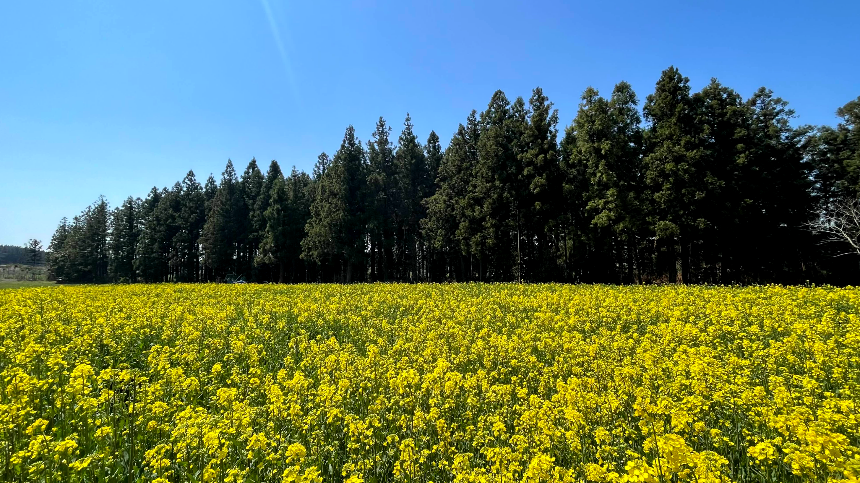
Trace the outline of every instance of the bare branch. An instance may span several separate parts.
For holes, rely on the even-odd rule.
[[[839,256],[852,253],[860,256],[860,199],[851,199],[847,200],[840,200],[836,202],[816,219],[808,224],[808,228],[812,231],[825,236],[825,241],[842,244],[846,243],[853,248],[853,252],[841,253]]]

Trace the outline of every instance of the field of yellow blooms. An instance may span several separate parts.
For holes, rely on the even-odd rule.
[[[208,482],[550,482],[573,481],[718,482],[859,481],[860,461],[860,289],[793,287],[627,287],[542,285],[148,285],[41,288],[0,291],[0,481],[89,482],[103,481]]]

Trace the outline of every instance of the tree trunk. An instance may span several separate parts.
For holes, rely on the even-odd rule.
[[[520,232],[520,228],[519,217],[518,215],[517,224],[517,273],[518,283],[522,283],[522,269],[521,256],[520,237],[521,239]]]
[[[371,238],[370,249],[370,278],[372,282],[378,281],[377,276],[377,264],[376,257],[377,246],[374,238]]]

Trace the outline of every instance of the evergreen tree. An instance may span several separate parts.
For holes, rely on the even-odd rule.
[[[237,273],[246,274],[252,281],[257,279],[256,273],[254,269],[254,262],[265,228],[264,220],[257,219],[255,215],[255,209],[261,197],[264,183],[264,177],[256,162],[255,157],[251,159],[242,176],[239,185],[240,196],[236,201],[236,229],[238,238],[237,243]]]
[[[428,214],[421,224],[425,240],[435,249],[440,251],[446,266],[442,278],[452,278],[459,281],[471,280],[473,275],[472,264],[473,256],[471,239],[479,228],[476,215],[478,199],[470,189],[477,163],[477,146],[480,135],[476,112],[472,111],[468,117],[466,126],[460,124],[443,156],[437,175],[437,190],[426,202]]]
[[[511,236],[513,240],[510,250],[510,258],[514,263],[513,269],[503,277],[523,282],[525,273],[534,242],[534,236],[528,215],[530,210],[530,186],[533,179],[533,174],[527,174],[523,164],[525,154],[529,148],[528,132],[531,113],[521,95],[511,104],[510,113],[506,129],[511,151],[508,183],[501,189],[506,193],[505,197],[509,203],[511,216]]]
[[[205,208],[205,212],[207,219],[211,211],[212,203],[217,193],[218,186],[214,176],[210,173],[206,181],[203,189]]]
[[[475,216],[481,225],[471,238],[471,248],[478,260],[478,279],[504,280],[512,278],[517,255],[515,251],[517,230],[519,219],[516,184],[519,180],[518,162],[513,144],[515,137],[511,126],[518,120],[512,117],[510,104],[502,91],[495,92],[487,108],[480,116],[481,133],[477,146],[477,164],[469,191],[474,194],[476,208]]]
[[[27,260],[31,265],[35,267],[41,260],[42,256],[42,244],[40,240],[34,239],[30,239],[26,246]]]
[[[252,221],[255,226],[262,224],[264,236],[268,224],[265,215],[266,210],[268,210],[275,181],[279,179],[283,180],[283,174],[279,165],[276,160],[272,160],[262,183],[260,194],[252,211]],[[276,280],[276,276],[272,274],[277,267],[267,261],[272,259],[259,252],[254,261],[258,278],[262,280],[272,281]]]
[[[644,213],[642,196],[643,174],[642,153],[643,135],[637,97],[629,83],[622,81],[615,86],[609,102],[613,131],[611,150],[616,183],[614,194],[617,200],[617,210],[613,217],[612,229],[619,242],[615,256],[621,273],[621,280],[627,282],[640,282],[642,275],[640,252],[641,243],[645,238],[643,217]]]
[[[423,255],[420,233],[420,222],[425,216],[425,210],[422,201],[429,195],[430,175],[423,150],[414,134],[411,118],[407,112],[404,128],[399,138],[395,161],[397,189],[399,193],[396,219],[397,223],[398,257],[398,280],[418,281],[420,274],[419,264]]]
[[[129,196],[119,208],[115,209],[112,216],[112,227],[110,245],[110,254],[111,252],[109,271],[111,280],[123,283],[134,283],[137,279],[135,268],[135,256],[140,234],[139,205],[140,201]]]
[[[60,222],[51,239],[48,249],[48,256],[47,261],[49,278],[58,281],[68,281],[69,277],[69,271],[68,248],[66,245],[71,228],[67,218],[63,217]]]
[[[586,198],[588,190],[585,165],[581,160],[576,123],[581,117],[579,113],[572,124],[567,127],[559,146],[559,158],[562,175],[562,197],[561,212],[556,220],[559,242],[557,257],[563,280],[579,282],[583,280],[583,272],[588,253],[591,247],[587,240],[590,223],[586,216]],[[580,110],[584,107],[580,103]]]
[[[601,97],[596,89],[589,87],[582,94],[578,112],[572,127],[572,137],[569,141],[571,171],[580,177],[575,194],[578,198],[574,204],[582,208],[583,219],[579,231],[584,240],[580,246],[586,250],[580,254],[584,280],[605,282],[614,280],[615,271],[614,262],[611,255],[613,238],[610,225],[614,220],[617,210],[617,182],[614,161],[607,156],[612,141],[613,133],[609,102],[605,98]]]
[[[203,254],[204,263],[211,271],[212,275],[216,280],[223,279],[229,275],[234,275],[237,268],[236,260],[237,248],[240,237],[237,222],[241,212],[239,207],[242,202],[235,171],[232,162],[228,160],[220,184],[214,197],[211,202],[211,207],[200,238]]]
[[[439,138],[435,131],[431,131],[424,149],[428,173],[427,184],[424,188],[424,199],[420,202],[424,211],[424,216],[419,222],[422,244],[426,253],[426,278],[435,281],[442,280],[446,273],[446,256],[444,251],[437,248],[436,243],[427,237],[427,229],[430,213],[430,203],[432,198],[436,193],[439,187],[438,175],[443,158],[443,152]]]
[[[63,247],[64,270],[62,279],[66,282],[92,282],[91,272],[88,268],[87,257],[87,253],[89,248],[85,242],[84,231],[85,227],[86,213],[91,209],[88,207],[85,211],[74,217],[68,227],[68,232]]]
[[[301,243],[305,235],[305,228],[311,215],[310,211],[312,183],[310,178],[306,173],[298,171],[294,166],[285,183],[287,204],[286,237],[286,261],[290,269],[290,282],[307,281],[307,273],[305,265],[300,255],[302,250]]]
[[[330,166],[326,167],[319,181],[320,184],[311,208],[311,217],[306,228],[307,236],[302,243],[304,257],[329,266],[339,266],[339,279],[348,283],[356,279],[363,279],[365,255],[366,217],[365,203],[366,193],[366,180],[365,153],[355,135],[353,126],[348,126],[341,147],[333,158]]]
[[[97,200],[85,213],[84,224],[83,243],[86,256],[85,260],[86,268],[90,275],[86,277],[86,281],[101,283],[107,281],[109,260],[108,241],[108,235],[110,231],[110,223],[109,206],[104,197],[100,196]]]
[[[372,280],[390,281],[394,279],[396,268],[395,250],[398,231],[397,226],[400,222],[399,218],[402,214],[401,205],[402,201],[399,190],[394,148],[389,140],[391,129],[380,116],[372,136],[374,140],[368,142],[367,154],[369,163],[367,184],[368,196],[368,228],[370,236],[370,276]]]
[[[324,151],[318,157],[313,170],[313,175],[309,189],[310,201],[310,216],[305,226],[305,235],[302,239],[301,244],[302,248],[301,257],[306,264],[313,264],[315,271],[314,280],[330,279],[331,265],[327,254],[335,252],[333,240],[328,238],[326,220],[330,218],[331,210],[334,204],[330,191],[328,175],[331,159]]]
[[[431,131],[425,146],[425,154],[428,173],[428,186],[425,191],[431,196],[437,188],[437,180],[439,169],[442,163],[443,155],[443,151],[440,142],[439,136],[433,131]]]
[[[820,225],[829,221],[845,219],[852,210],[843,210],[839,208],[853,206],[860,197],[860,96],[838,109],[836,113],[841,120],[836,127],[824,126],[818,128],[815,133],[806,140],[805,146],[814,184],[811,190],[817,218],[813,221]],[[826,237],[818,241],[819,248],[817,255],[819,267],[828,282],[856,284],[857,266],[845,255],[844,245],[829,243]]]
[[[218,189],[217,183],[213,175],[210,173],[204,185],[203,191],[204,203],[204,228],[205,226],[205,220],[210,219],[214,199]],[[201,231],[201,240],[198,240],[198,244],[200,261],[200,274],[202,281],[212,281],[215,279],[211,269],[205,263],[203,259],[202,246],[202,229]]]
[[[142,233],[139,239],[138,256],[138,275],[146,282],[158,282],[175,281],[179,262],[178,255],[173,242],[174,237],[179,231],[179,226],[177,218],[182,191],[181,185],[177,182],[170,191],[165,187],[159,192],[156,188],[152,189],[142,211],[143,225]]]
[[[178,270],[177,281],[184,282],[195,282],[199,280],[200,274],[200,256],[199,241],[205,221],[205,195],[203,189],[197,181],[193,171],[189,171],[183,181],[178,205],[177,222],[177,231],[173,238],[174,251],[177,255],[178,263]]]
[[[821,211],[827,211],[835,202],[860,198],[860,96],[837,109],[837,115],[841,120],[835,128],[828,126],[821,126],[810,140],[809,146],[810,150],[809,156],[814,172],[814,192]]]
[[[159,220],[156,214],[156,210],[164,193],[154,186],[141,204],[140,212],[141,232],[138,241],[134,263],[137,278],[145,282],[160,281],[165,271],[162,263],[159,236],[161,229],[158,225]]]
[[[637,279],[636,256],[639,210],[637,187],[639,183],[641,134],[635,95],[629,85],[622,82],[615,87],[612,98],[608,100],[600,96],[597,90],[590,87],[583,93],[579,110],[565,143],[571,175],[578,178],[571,181],[571,193],[577,198],[573,205],[581,221],[577,231],[582,238],[579,245],[584,252],[580,258],[582,275],[586,280],[616,282]]]
[[[529,102],[530,116],[525,131],[522,136],[521,147],[518,153],[521,167],[523,188],[521,215],[523,219],[523,235],[519,238],[524,242],[521,251],[525,252],[525,263],[523,268],[532,280],[550,280],[555,274],[553,254],[557,250],[556,225],[563,204],[561,198],[562,189],[557,140],[558,111],[552,108],[553,105],[539,87],[534,89]],[[530,269],[526,270],[526,265],[531,265]]]
[[[108,202],[101,196],[70,223],[63,220],[54,235],[50,246],[49,271],[52,276],[65,282],[100,283],[107,281],[109,257],[108,244],[108,235],[110,231],[110,213]]]
[[[699,133],[700,153],[698,171],[698,216],[702,221],[702,231],[700,235],[699,250],[692,250],[690,255],[693,260],[699,260],[693,266],[693,271],[701,272],[690,281],[730,282],[735,281],[732,265],[736,261],[733,254],[744,247],[750,241],[737,222],[749,208],[750,196],[754,196],[753,192],[743,186],[746,177],[755,175],[754,171],[748,171],[749,166],[746,148],[749,137],[751,111],[736,92],[713,79],[710,84],[693,96],[696,112],[696,122]]]
[[[259,196],[254,206],[252,218],[254,221],[254,226],[262,227],[263,232],[267,225],[267,221],[265,217],[265,212],[269,206],[275,181],[279,178],[283,180],[284,176],[280,167],[276,160],[272,160],[262,183]]]
[[[650,124],[644,138],[646,154],[643,161],[644,177],[649,212],[648,222],[656,237],[658,245],[658,271],[667,274],[669,281],[682,283],[689,279],[689,250],[691,241],[697,238],[700,224],[697,218],[698,198],[698,155],[695,116],[688,78],[682,76],[677,68],[671,67],[663,72],[656,85],[655,92],[647,97],[643,110],[645,118]]]
[[[812,250],[812,241],[805,227],[809,221],[813,206],[811,168],[805,161],[804,142],[812,128],[804,126],[793,129],[789,120],[794,117],[794,111],[788,108],[788,103],[777,97],[769,89],[761,88],[746,103],[752,110],[750,133],[750,148],[746,150],[745,199],[751,200],[743,216],[746,241],[744,251],[746,259],[743,263],[744,278],[753,281],[778,281],[786,283],[797,283],[807,280],[806,266],[809,261],[804,254]]]
[[[271,195],[265,214],[266,226],[260,247],[260,252],[258,256],[258,263],[272,264],[278,267],[278,283],[284,283],[285,265],[289,254],[288,250],[289,238],[288,201],[285,183],[282,177],[276,177],[270,187]]]

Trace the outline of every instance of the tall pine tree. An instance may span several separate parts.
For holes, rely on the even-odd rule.
[[[322,170],[318,188],[311,209],[311,217],[306,227],[307,235],[302,244],[304,257],[336,269],[336,279],[347,282],[364,279],[366,243],[366,171],[364,150],[355,135],[354,127],[348,126],[342,144],[329,165]]]
[[[669,281],[682,283],[689,278],[689,248],[692,241],[698,237],[698,177],[701,173],[697,172],[699,151],[693,104],[690,92],[689,79],[681,75],[677,68],[671,67],[663,72],[656,85],[655,92],[647,97],[643,110],[646,119],[650,124],[644,137],[646,154],[643,163],[648,209],[648,222],[656,237],[657,262],[658,272],[664,274]]]
[[[245,203],[241,198],[241,193],[238,186],[238,180],[232,163],[229,159],[216,193],[211,202],[211,206],[201,234],[200,242],[202,246],[204,262],[216,280],[222,280],[229,276],[241,276],[235,272],[237,268],[236,259],[237,250],[241,235],[237,229],[241,224],[237,222],[241,212],[240,206]]]
[[[430,174],[424,153],[413,131],[411,117],[407,114],[403,129],[398,140],[398,147],[395,157],[397,191],[399,192],[399,202],[397,208],[398,280],[418,281],[421,275],[420,264],[423,253],[420,232],[420,222],[425,216],[425,210],[422,201],[429,195]]]
[[[111,257],[109,270],[111,280],[118,282],[134,283],[137,279],[134,265],[136,248],[140,234],[139,205],[140,201],[129,196],[118,209],[114,209],[110,246]]]

